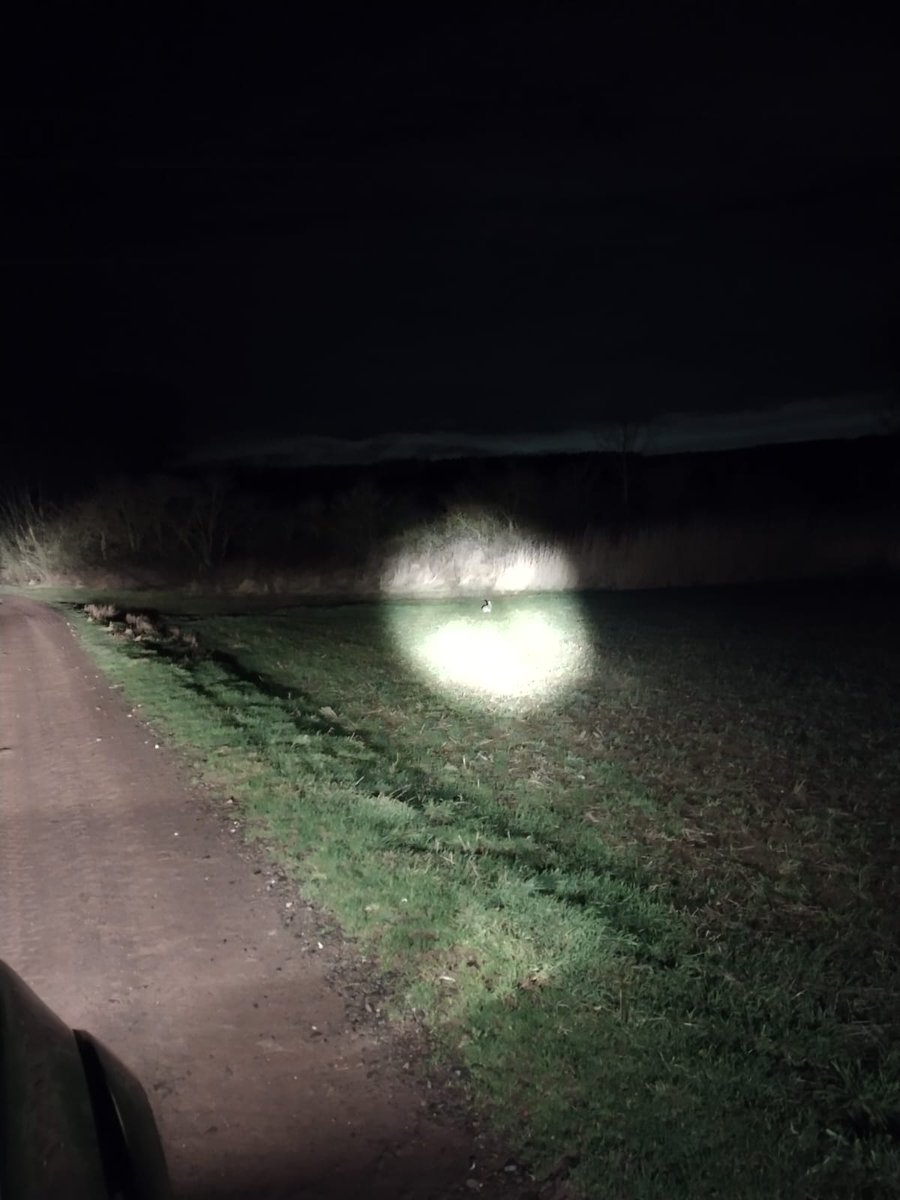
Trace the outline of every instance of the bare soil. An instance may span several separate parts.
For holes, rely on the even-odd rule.
[[[375,975],[312,908],[276,877],[264,858],[243,844],[224,807],[189,785],[186,765],[131,713],[123,697],[90,662],[63,614],[28,599],[7,597],[0,605],[0,954],[69,1025],[94,1032],[140,1076],[157,1116],[177,1194],[195,1200],[368,1197],[419,1200],[460,1195],[522,1197],[538,1194],[514,1164],[507,1163],[460,1108],[452,1085],[422,1076],[420,1042],[379,1019]]]

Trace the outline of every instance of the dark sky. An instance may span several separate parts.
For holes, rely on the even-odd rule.
[[[438,15],[431,4],[410,24],[369,5],[366,18],[344,8],[331,24],[301,19],[302,6],[195,4],[132,11],[110,27],[86,24],[83,5],[60,5],[26,31],[6,31],[2,118],[2,269],[7,293],[7,456],[28,456],[40,445],[90,458],[147,458],[224,435],[325,433],[351,437],[392,430],[550,430],[610,416],[742,407],[781,399],[883,388],[897,382],[895,278],[900,277],[900,128],[894,31],[859,17],[830,21],[812,5],[790,20],[789,5],[739,19],[728,5],[597,5],[602,14]]]

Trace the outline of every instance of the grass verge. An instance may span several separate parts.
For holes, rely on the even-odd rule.
[[[355,606],[198,617],[194,598],[166,605],[189,615],[202,652],[185,654],[155,643],[126,643],[85,622],[82,632],[94,656],[156,723],[193,753],[204,780],[238,799],[247,829],[293,867],[304,892],[325,906],[395,979],[394,1015],[424,1015],[441,1056],[464,1065],[473,1098],[540,1176],[563,1173],[587,1197],[884,1197],[900,1192],[900,1052],[897,1039],[896,798],[900,767],[894,716],[900,693],[892,596],[860,588],[829,592],[789,589],[623,596],[518,598],[494,605],[497,630],[539,613],[573,652],[569,685],[540,702],[441,680],[415,653],[439,627],[477,624],[470,604]]]

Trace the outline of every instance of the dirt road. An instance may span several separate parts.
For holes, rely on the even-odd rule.
[[[194,1200],[233,1197],[408,1197],[414,1200],[479,1191],[469,1168],[474,1142],[462,1119],[434,1119],[427,1087],[405,1070],[383,1026],[353,1018],[360,1005],[333,982],[334,957],[318,949],[316,915],[304,909],[289,929],[283,921],[286,892],[271,886],[264,860],[254,859],[204,797],[192,792],[178,759],[156,740],[89,661],[63,615],[28,599],[6,598],[0,606],[0,955],[71,1025],[88,1029],[105,1041],[142,1078],[157,1115],[177,1192]],[[480,1194],[496,1194],[490,1181]]]

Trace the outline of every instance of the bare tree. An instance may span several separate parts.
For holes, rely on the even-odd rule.
[[[631,511],[632,499],[632,457],[646,437],[648,427],[647,422],[621,417],[608,425],[609,432],[605,435],[597,431],[593,432],[598,453],[613,453],[618,454],[620,493],[623,514],[627,514]]]
[[[227,518],[227,499],[229,491],[229,481],[222,474],[209,474],[199,484],[187,486],[182,494],[186,504],[180,520],[176,522],[175,531],[177,539],[190,554],[196,564],[206,571],[221,563],[227,552],[231,537],[231,528]]]
[[[63,566],[74,549],[70,532],[63,527],[58,508],[44,499],[40,493],[21,488],[11,491],[0,498],[0,575],[9,582],[42,581],[51,576]]]

